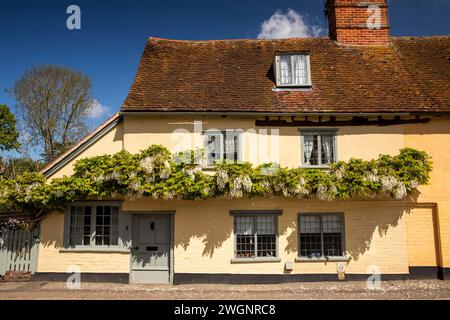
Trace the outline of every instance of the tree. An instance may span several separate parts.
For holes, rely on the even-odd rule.
[[[19,148],[18,138],[19,134],[16,128],[16,120],[13,113],[9,109],[6,105],[0,105],[0,150],[2,151],[13,150]]]
[[[10,158],[4,159],[0,156],[0,178],[7,179],[15,179],[25,173],[36,172],[40,171],[43,167],[43,163],[34,160],[29,157],[15,158]]]
[[[12,94],[16,100],[18,110],[21,115],[33,142],[40,146],[46,162],[50,162],[58,156],[62,150],[66,150],[75,143],[87,132],[88,128],[86,123],[87,117],[94,104],[94,100],[91,95],[91,81],[89,77],[79,72],[70,70],[64,67],[52,66],[41,66],[32,68],[24,73],[21,78],[17,80],[12,90]]]

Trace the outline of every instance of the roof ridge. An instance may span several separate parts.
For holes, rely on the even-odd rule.
[[[305,41],[312,40],[328,40],[333,41],[328,36],[320,37],[294,37],[274,39],[243,38],[236,38],[214,39],[175,39],[159,37],[151,36],[147,38],[147,42],[157,42],[162,41],[166,42],[183,43],[191,43],[200,42],[204,43],[223,42],[261,42],[265,41],[270,42],[292,41],[305,40]],[[441,34],[443,35],[416,36],[413,35],[409,36],[391,36],[392,39],[397,40],[429,39],[444,38],[450,38],[450,35]]]
[[[277,39],[266,39],[246,38],[248,39],[242,38],[216,39],[200,39],[196,40],[192,39],[173,39],[157,37],[148,37],[147,42],[156,42],[160,41],[171,42],[192,43],[199,42],[207,43],[218,42],[260,42],[264,41],[271,42],[285,41],[302,40],[328,40],[333,41],[327,37],[312,37],[302,38],[296,37]]]
[[[445,38],[450,38],[450,35],[444,34],[440,35],[436,35],[420,36],[413,36],[415,35],[409,36],[391,36],[392,39],[396,40],[400,39],[400,40],[404,39],[403,40],[424,39],[428,39]]]

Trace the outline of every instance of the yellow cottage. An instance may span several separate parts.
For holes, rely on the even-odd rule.
[[[381,279],[432,278],[447,278],[450,272],[450,36],[390,38],[386,1],[326,1],[330,38],[266,40],[183,41],[149,38],[132,87],[120,111],[90,135],[43,170],[48,179],[72,175],[75,161],[83,158],[126,151],[136,153],[153,145],[162,145],[173,152],[198,148],[207,150],[207,160],[202,170],[211,174],[216,160],[248,161],[256,164],[276,162],[285,167],[327,169],[331,163],[356,158],[371,160],[382,154],[395,155],[407,147],[425,151],[432,157],[433,169],[429,185],[419,187],[420,195],[413,200],[378,199],[368,200],[328,201],[284,197],[198,200],[158,200],[142,197],[135,199],[113,195],[111,199],[72,204],[63,212],[51,212],[40,223],[40,240],[36,278],[65,279],[72,270],[80,270],[83,279],[148,283],[265,283],[314,280],[338,280],[338,270],[348,279],[366,279],[373,274],[381,274]],[[368,28],[369,3],[378,5],[380,25]]]

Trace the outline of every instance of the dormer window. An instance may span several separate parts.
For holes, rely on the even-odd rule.
[[[278,87],[311,87],[310,59],[309,54],[283,54],[275,56],[275,72],[276,82]]]

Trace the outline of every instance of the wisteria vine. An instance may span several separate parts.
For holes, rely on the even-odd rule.
[[[275,196],[310,199],[316,198],[325,201],[361,199],[391,198],[401,200],[416,191],[419,186],[428,183],[432,167],[430,157],[424,152],[408,148],[402,149],[397,156],[380,155],[378,159],[367,161],[356,159],[332,164],[329,169],[284,168],[274,163],[264,164],[256,167],[249,163],[217,163],[213,171],[204,171],[202,163],[203,156],[201,150],[189,151],[172,155],[164,146],[154,145],[137,154],[131,154],[125,151],[112,155],[104,155],[83,159],[76,162],[73,175],[48,181],[41,174],[28,173],[14,180],[0,179],[0,206],[3,211],[17,209],[39,213],[63,207],[74,201],[112,199],[119,197],[133,200],[144,197],[169,200],[173,199],[194,200],[224,197],[236,199],[246,197],[271,197]]]

